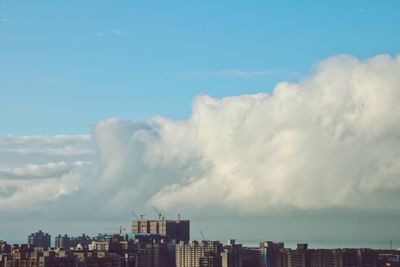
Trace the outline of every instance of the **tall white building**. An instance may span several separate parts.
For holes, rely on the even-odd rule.
[[[187,243],[181,242],[176,245],[176,267],[200,267],[200,258],[210,253],[217,255],[221,254],[222,248],[222,244],[217,241],[200,241],[202,242],[195,241],[191,241]]]

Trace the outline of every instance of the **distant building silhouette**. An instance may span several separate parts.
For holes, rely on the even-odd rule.
[[[71,247],[71,238],[67,235],[66,234],[63,236],[59,235],[56,237],[55,238],[55,247],[58,248],[67,249]]]
[[[222,262],[222,267],[242,267],[242,245],[240,244],[236,244],[234,239],[230,239],[229,241],[228,239],[228,244],[223,247],[223,251],[221,252]]]
[[[35,233],[31,233],[28,237],[28,244],[29,244],[36,247],[40,247],[47,248],[51,247],[51,236],[47,233],[45,233],[40,230],[39,231]]]
[[[259,266],[261,267],[280,266],[285,263],[283,257],[285,255],[284,248],[284,243],[278,242],[280,243],[276,243],[271,241],[268,241],[260,243],[259,249],[260,255]]]

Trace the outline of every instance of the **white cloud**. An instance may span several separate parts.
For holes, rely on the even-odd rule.
[[[72,168],[80,167],[86,164],[90,164],[90,162],[84,162],[80,161],[70,162],[60,161],[62,162],[50,162],[43,164],[25,164],[25,165],[12,168],[0,169],[0,179],[32,179],[43,178],[60,177],[65,174],[69,172]]]
[[[5,154],[9,155],[10,154],[18,155],[23,154],[42,154],[54,156],[60,155],[61,156],[74,156],[91,154],[95,153],[92,142],[92,137],[89,135],[74,135],[70,136],[66,135],[46,136],[39,136],[0,136],[0,157]]]
[[[161,121],[158,133],[161,138],[148,144],[149,160],[160,159],[163,164],[178,165],[183,161],[189,166],[209,166],[187,172],[190,182],[178,182],[166,186],[153,197],[151,202],[163,209],[193,207],[208,209],[214,207],[247,213],[284,207],[306,209],[319,209],[333,207],[342,207],[359,209],[378,208],[397,209],[397,196],[400,190],[400,168],[399,137],[400,70],[399,59],[381,55],[363,62],[348,56],[339,56],[323,61],[312,76],[298,84],[280,83],[271,96],[265,94],[231,97],[220,100],[204,97],[198,98],[194,104],[192,118],[185,122]]]
[[[6,6],[0,6],[0,23],[7,23],[9,20],[7,14],[7,10]]]
[[[298,83],[279,83],[272,94],[265,93],[227,97],[220,100],[201,95],[194,101],[192,115],[188,120],[177,121],[159,117],[146,121],[126,121],[111,119],[100,122],[93,130],[92,136],[63,137],[0,137],[0,159],[11,153],[13,161],[24,161],[19,164],[8,161],[8,173],[26,174],[35,171],[44,177],[45,183],[33,183],[28,179],[9,179],[0,186],[0,203],[0,209],[9,209],[29,196],[36,204],[67,197],[83,203],[80,210],[88,210],[97,205],[109,214],[127,213],[133,207],[151,203],[164,211],[172,211],[259,214],[278,209],[291,210],[320,210],[328,208],[344,208],[354,210],[398,210],[400,189],[400,58],[382,55],[364,61],[348,56],[337,56],[322,62],[308,78]],[[91,165],[75,166],[74,161],[92,161]],[[39,155],[43,162],[33,163],[31,155]],[[43,190],[50,192],[45,196],[39,194]],[[68,168],[64,169],[60,162],[66,162]],[[56,162],[57,169],[47,165]],[[33,169],[26,164],[38,164]],[[85,202],[78,200],[84,195]]]
[[[1,180],[0,193],[0,210],[5,211],[19,212],[20,211],[29,211],[33,209],[44,209],[47,204],[58,200],[62,197],[70,195],[79,190],[84,183],[83,178],[87,172],[83,164],[79,169],[72,169],[67,172],[62,174],[58,177],[51,177],[45,178],[41,177],[37,179],[15,179]]]
[[[116,29],[111,30],[107,31],[112,34],[118,35],[124,37],[128,36],[127,35],[126,33],[121,31],[122,30]]]
[[[98,37],[103,37],[107,35],[111,35],[123,37],[127,37],[129,35],[124,32],[118,29],[112,29],[112,30],[97,32],[94,34]]]
[[[68,195],[77,190],[85,183],[84,176],[91,167],[90,162],[94,157],[94,149],[91,136],[87,135],[77,135],[73,136],[61,135],[55,136],[4,136],[0,137],[0,210],[12,210],[16,211],[38,207],[46,202],[54,202],[60,197]]]

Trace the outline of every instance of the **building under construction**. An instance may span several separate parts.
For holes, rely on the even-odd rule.
[[[187,243],[190,239],[190,220],[181,220],[179,215],[177,220],[168,220],[163,217],[159,216],[159,220],[144,220],[142,215],[141,218],[137,220],[132,222],[132,232],[136,234],[158,234],[162,237],[164,237],[170,240],[174,240],[177,242],[183,241]]]

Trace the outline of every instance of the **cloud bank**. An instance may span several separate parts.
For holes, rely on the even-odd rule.
[[[271,94],[265,93],[235,96],[217,99],[207,96],[198,96],[194,102],[191,117],[180,121],[159,117],[144,121],[125,121],[111,118],[100,122],[93,128],[91,136],[23,137],[8,136],[0,138],[0,159],[4,159],[0,169],[0,210],[12,209],[19,204],[21,208],[38,207],[45,203],[56,203],[62,198],[64,203],[84,195],[83,206],[92,207],[95,203],[105,211],[118,214],[149,203],[164,211],[177,211],[215,213],[263,214],[275,210],[319,210],[333,208],[356,210],[399,210],[400,192],[400,58],[383,55],[364,60],[345,55],[330,58],[317,65],[309,77],[297,83],[284,82],[277,85]],[[29,205],[24,201],[29,198]]]

